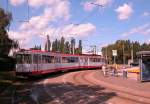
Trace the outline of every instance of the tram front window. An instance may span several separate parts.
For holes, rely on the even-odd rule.
[[[17,60],[17,64],[30,64],[31,62],[31,55],[29,54],[17,54],[16,58]]]
[[[29,54],[24,54],[23,57],[24,55],[23,62],[23,63],[28,64],[32,63],[31,62],[31,55]]]
[[[23,55],[21,54],[17,54],[16,56],[17,64],[22,64],[23,62],[22,63]]]

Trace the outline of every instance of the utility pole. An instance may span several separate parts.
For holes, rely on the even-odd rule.
[[[94,54],[98,53],[97,52],[97,48],[95,44],[94,46]]]
[[[97,54],[96,53],[97,48],[96,45],[93,45],[91,46],[90,46],[93,54]]]
[[[105,55],[107,63],[108,63],[108,59],[107,61],[108,57],[107,52],[107,46],[106,48],[106,53],[105,54],[107,55]]]
[[[123,43],[123,63],[125,66],[125,57],[124,46],[124,41]]]
[[[116,64],[116,62],[115,59],[116,61],[115,57],[117,56],[114,56],[114,64]]]
[[[132,44],[131,55],[131,59],[133,63],[134,60],[134,58],[133,51],[134,53],[133,48],[133,42]]]

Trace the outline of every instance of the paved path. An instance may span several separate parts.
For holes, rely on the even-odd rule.
[[[103,86],[111,89],[114,90],[132,95],[130,98],[133,99],[138,99],[136,100],[141,101],[149,104],[150,100],[150,82],[146,82],[144,83],[138,82],[135,80],[129,79],[125,79],[121,77],[104,77],[100,71],[95,71],[97,72],[92,72],[90,76],[89,74],[89,77],[92,76],[94,77],[91,77],[93,81],[102,85]],[[128,95],[127,97],[129,98]]]
[[[128,78],[124,78],[120,76],[118,77],[111,76],[105,77],[103,76],[101,71],[96,71],[94,75],[95,78],[105,82],[109,83],[113,85],[120,86],[127,88],[136,89],[134,90],[149,92],[150,95],[150,82],[140,82],[136,80]]]
[[[120,77],[104,77],[100,71],[101,70],[87,70],[85,71],[84,71],[68,73],[66,75],[52,79],[47,79],[45,83],[45,85],[49,83],[57,83],[61,82],[65,83],[61,86],[66,87],[68,87],[68,84],[66,83],[72,83],[76,86],[84,85],[84,86],[86,90],[86,85],[90,86],[92,87],[87,90],[89,90],[93,87],[91,86],[97,86],[105,88],[104,92],[115,92],[117,95],[110,98],[108,99],[110,100],[106,101],[107,103],[118,104],[119,101],[119,104],[149,104],[150,100],[150,91],[149,93],[150,84],[148,83],[142,83],[135,81],[137,80],[128,79],[124,79]],[[48,89],[51,87],[46,87],[47,91],[45,92],[49,92],[50,96],[52,94],[50,90]],[[85,95],[84,93],[87,91],[82,91],[83,95]],[[134,86],[131,85],[134,84]],[[75,90],[74,94],[76,92]],[[144,89],[143,87],[144,85]]]
[[[86,71],[81,71],[71,72],[64,74],[57,75],[45,78],[45,79],[38,80],[31,82],[27,80],[25,83],[16,83],[7,90],[4,94],[0,94],[0,102],[4,104],[19,104],[23,103],[28,104],[36,104],[40,103],[45,104],[43,103],[56,104],[145,104],[149,104],[150,100],[150,82],[146,83],[141,83],[131,79],[124,79],[120,77],[104,77],[100,71],[101,70],[84,70]],[[125,92],[120,92],[123,91]],[[143,96],[145,97],[140,97]],[[133,99],[128,99],[131,98]]]

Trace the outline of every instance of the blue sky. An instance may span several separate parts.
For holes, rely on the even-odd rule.
[[[27,4],[27,0],[9,0],[8,7],[8,11],[12,12],[13,16],[13,20],[10,27],[9,36],[14,39],[20,40],[21,47],[25,48],[29,48],[34,46],[35,44],[44,46],[45,42],[45,38],[47,34],[50,35],[51,42],[56,38],[63,36],[68,40],[73,36],[76,40],[83,39],[84,50],[88,50],[91,45],[95,45],[99,48],[105,45],[110,44],[114,42],[119,39],[129,39],[134,41],[138,41],[141,43],[145,42],[150,43],[150,0],[29,0],[29,22],[18,22],[21,21],[27,21],[28,19]],[[0,0],[0,6],[5,9],[7,8],[7,0]],[[91,4],[92,3],[102,5],[105,7],[99,7],[95,5]]]

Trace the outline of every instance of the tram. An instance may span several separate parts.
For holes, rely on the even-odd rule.
[[[66,71],[78,69],[96,68],[100,68],[105,64],[105,60],[101,55],[89,54],[66,54],[55,52],[50,52],[38,50],[22,50],[18,52],[15,55],[17,61],[16,66],[16,75],[27,76],[35,76],[40,75],[57,72],[60,71]]]

